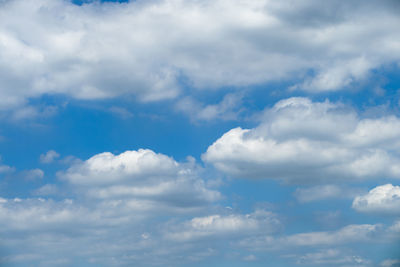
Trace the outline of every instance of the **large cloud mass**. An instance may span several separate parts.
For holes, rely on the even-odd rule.
[[[176,97],[182,89],[179,81],[186,80],[193,88],[215,88],[227,86],[244,86],[296,77],[298,83],[293,87],[311,91],[339,90],[365,79],[369,72],[386,64],[397,63],[400,57],[399,21],[398,14],[399,5],[397,1],[363,1],[362,6],[356,1],[331,1],[327,4],[312,0],[299,2],[285,1],[231,1],[221,0],[191,1],[173,0],[151,1],[133,1],[123,4],[114,3],[102,4],[96,2],[80,6],[61,0],[17,0],[0,2],[0,109],[22,104],[28,98],[61,93],[78,99],[94,99],[133,95],[144,101],[152,101]],[[316,74],[309,76],[310,70]]]
[[[181,216],[191,216],[195,214],[205,214],[214,208],[221,195],[217,190],[208,188],[206,181],[201,178],[201,170],[190,157],[187,162],[177,162],[170,157],[145,149],[134,151],[127,151],[118,155],[107,152],[95,155],[86,161],[75,161],[67,170],[58,172],[58,177],[67,184],[47,185],[34,192],[40,198],[0,198],[0,213],[1,239],[0,248],[10,250],[6,257],[0,254],[0,263],[21,266],[29,262],[37,266],[68,266],[75,265],[81,261],[87,264],[103,264],[109,266],[124,266],[144,261],[159,265],[174,261],[167,254],[182,253],[183,249],[168,247],[173,245],[171,241],[165,242],[163,237],[168,235],[161,230],[165,228],[160,226],[172,217],[177,219]],[[57,257],[61,251],[69,257]],[[241,214],[232,217],[244,218]],[[53,198],[45,196],[55,194]],[[248,224],[253,223],[250,218]]]
[[[400,145],[400,118],[390,116],[372,119],[361,119],[355,113],[341,105],[328,102],[313,102],[306,98],[290,98],[279,102],[266,111],[261,123],[258,127],[251,129],[235,128],[226,133],[208,148],[207,152],[203,156],[204,160],[212,164],[218,169],[232,176],[247,178],[276,178],[291,182],[318,181],[332,181],[348,179],[357,180],[371,178],[400,178],[400,158],[398,152]]]

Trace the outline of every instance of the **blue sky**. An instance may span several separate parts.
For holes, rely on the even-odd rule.
[[[0,5],[0,266],[372,266],[391,267],[400,266],[400,90],[400,22],[398,1],[282,1],[169,0],[140,1],[4,0]]]

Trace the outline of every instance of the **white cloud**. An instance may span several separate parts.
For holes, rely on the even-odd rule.
[[[397,215],[400,214],[400,186],[394,186],[391,184],[385,184],[387,185],[378,186],[371,190],[367,194],[355,197],[352,206],[355,209],[360,212],[382,213],[385,214],[393,214]]]
[[[400,145],[400,119],[393,116],[370,119],[362,119],[354,112],[342,105],[328,102],[313,102],[306,98],[290,98],[278,102],[271,108],[266,110],[259,127],[251,129],[235,128],[226,133],[209,147],[202,157],[204,161],[212,164],[218,169],[232,176],[247,178],[266,178],[281,179],[288,182],[302,182],[306,181],[333,182],[339,180],[358,180],[370,178],[400,178],[400,158],[397,152]]]
[[[57,152],[53,150],[50,150],[45,153],[47,154],[41,154],[40,157],[40,162],[43,163],[51,163],[56,159],[60,157],[60,156]]]
[[[126,4],[108,3],[102,5],[96,2],[77,7],[68,1],[32,0],[2,1],[0,8],[0,83],[1,90],[0,107],[4,109],[23,104],[27,98],[40,96],[44,94],[62,94],[81,99],[94,99],[133,95],[144,101],[154,101],[176,97],[182,90],[180,82],[182,77],[194,88],[240,87],[285,79],[299,80],[295,87],[311,91],[339,90],[366,79],[370,71],[381,66],[399,61],[399,18],[393,6],[399,5],[394,1],[385,1],[381,3],[370,1],[361,6],[352,1],[334,1],[327,3],[311,0],[294,3],[287,1],[272,2],[267,0],[253,1],[186,1],[178,0],[146,1],[132,1]],[[308,76],[304,73],[311,69],[316,76]]]
[[[150,150],[144,149],[140,149],[137,151],[127,151],[118,155],[114,155],[108,152],[98,154],[85,161],[74,163],[67,171],[58,173],[60,178],[69,182],[89,198],[100,199],[126,199],[129,205],[137,206],[143,209],[149,208],[161,210],[163,206],[179,208],[180,209],[200,207],[208,203],[212,203],[222,197],[219,192],[207,188],[206,183],[198,175],[195,162],[179,163],[173,159],[165,155],[156,153]]]
[[[32,192],[37,198],[0,198],[0,234],[8,252],[6,257],[0,256],[1,262],[7,264],[22,264],[27,263],[39,266],[52,266],[59,260],[57,251],[62,251],[70,260],[64,265],[75,265],[79,263],[103,264],[115,266],[137,264],[169,265],[175,262],[177,256],[186,253],[187,257],[179,259],[188,262],[197,261],[214,254],[213,250],[202,251],[202,246],[183,247],[174,241],[164,239],[165,233],[163,229],[170,229],[164,224],[170,220],[183,221],[189,216],[205,214],[217,209],[215,205],[222,197],[219,191],[208,189],[206,181],[201,178],[202,170],[191,157],[187,162],[177,162],[168,156],[144,149],[136,151],[127,151],[119,155],[108,153],[101,153],[85,161],[73,161],[67,170],[57,174],[65,182],[57,185],[47,184]],[[259,213],[248,220],[261,220],[263,215]],[[246,217],[237,214],[238,218]],[[44,197],[50,195],[55,198]]]
[[[23,264],[28,262],[40,266],[53,266],[55,260],[59,260],[61,256],[68,255],[69,260],[65,265],[73,265],[77,262],[94,264],[99,263],[116,266],[137,265],[173,265],[196,261],[215,255],[221,247],[230,247],[229,241],[248,236],[255,236],[261,233],[273,233],[281,226],[276,214],[263,210],[257,210],[249,214],[223,214],[215,213],[211,216],[197,217],[187,221],[185,216],[174,216],[166,222],[163,217],[170,218],[171,214],[158,211],[146,214],[137,207],[124,205],[125,200],[109,201],[107,205],[103,202],[93,202],[81,199],[66,199],[58,201],[40,198],[30,199],[6,199],[0,198],[0,233],[5,246],[9,252],[2,262]],[[215,244],[218,240],[222,241],[220,245]],[[63,255],[55,252],[62,250]],[[253,256],[245,260],[254,260]]]
[[[183,242],[204,238],[217,237],[223,235],[231,237],[245,235],[250,235],[253,233],[268,233],[275,232],[280,227],[280,223],[276,215],[270,212],[263,210],[257,210],[250,214],[242,215],[238,214],[222,215],[213,215],[205,217],[197,217],[190,220],[179,225],[173,225],[172,229],[167,230],[166,238],[176,241]]]

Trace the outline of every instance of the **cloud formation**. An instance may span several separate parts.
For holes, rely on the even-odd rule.
[[[358,196],[354,199],[352,206],[354,209],[360,212],[373,213],[389,214],[400,215],[400,186],[394,186],[391,184],[385,184],[387,185],[378,186],[369,191],[367,194]]]
[[[315,92],[344,89],[366,79],[371,71],[385,65],[399,62],[399,22],[397,14],[398,2],[389,0],[379,2],[367,1],[360,5],[355,1],[332,1],[328,4],[313,0],[294,3],[287,1],[274,2],[265,0],[247,2],[219,0],[193,1],[172,0],[152,1],[132,1],[128,3],[100,3],[96,1],[79,6],[63,0],[52,1],[48,0],[11,1],[7,0],[0,3],[0,74],[0,108],[5,109],[21,105],[29,98],[39,97],[45,94],[61,94],[80,99],[100,99],[132,95],[143,101],[155,101],[174,98],[184,91],[182,80],[186,80],[190,87],[198,89],[247,86],[285,79],[293,81],[294,88]]]
[[[56,159],[60,157],[59,153],[53,150],[50,150],[45,153],[46,154],[41,154],[40,157],[40,162],[46,164],[51,163]]]
[[[263,210],[257,210],[252,213],[244,215],[239,214],[221,215],[218,214],[205,217],[197,217],[190,220],[179,225],[175,225],[166,233],[166,238],[176,241],[185,242],[205,238],[215,238],[219,236],[225,236],[231,238],[245,235],[246,237],[253,234],[268,233],[275,232],[280,226],[280,222],[276,215],[270,212]]]
[[[365,179],[380,178],[400,178],[400,158],[396,149],[400,147],[400,119],[394,116],[390,116],[371,119],[367,118],[362,119],[353,111],[338,103],[324,102],[313,102],[307,98],[295,98],[278,101],[272,108],[266,110],[260,124],[256,128],[250,129],[235,128],[229,131],[212,144],[202,156],[203,160],[214,165],[218,169],[234,177],[278,179],[293,183],[311,182],[360,181]]]
[[[156,153],[147,149],[140,149],[136,151],[127,151],[118,155],[114,155],[108,152],[98,154],[83,162],[74,163],[67,171],[58,173],[59,178],[67,181],[75,186],[76,190],[81,190],[87,197],[101,200],[124,199],[126,205],[136,206],[140,209],[155,208],[160,210],[167,207],[180,209],[201,207],[202,206],[220,199],[222,195],[217,191],[208,189],[204,181],[199,177],[196,168],[196,163],[191,159],[186,163],[178,163],[173,159],[165,155]]]
[[[128,265],[134,262],[149,262],[157,265],[173,262],[173,258],[184,250],[164,240],[169,228],[163,225],[172,217],[178,219],[182,216],[193,216],[193,214],[206,214],[222,197],[221,193],[214,189],[209,189],[201,175],[201,169],[191,157],[185,162],[177,162],[170,157],[145,149],[134,151],[127,151],[118,155],[107,152],[95,155],[86,161],[73,161],[67,170],[58,172],[58,178],[64,181],[64,184],[47,184],[32,192],[37,198],[0,198],[0,221],[2,241],[1,246],[11,251],[5,258],[0,253],[0,262],[6,264],[14,264],[30,262],[42,266],[66,266],[74,265],[81,260],[87,263],[113,265]],[[58,258],[56,250],[68,252],[69,258]],[[258,220],[261,215],[257,213],[249,221]],[[242,215],[232,215],[234,219],[247,218]],[[157,263],[157,255],[165,258]],[[187,252],[194,256],[198,251]]]

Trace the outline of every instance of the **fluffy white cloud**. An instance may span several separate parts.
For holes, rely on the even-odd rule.
[[[400,144],[400,119],[393,116],[370,119],[362,119],[354,112],[342,105],[328,102],[313,102],[306,98],[290,98],[278,102],[271,108],[266,110],[259,127],[251,129],[235,128],[226,133],[209,147],[202,157],[204,161],[212,164],[218,169],[232,176],[247,178],[269,178],[282,179],[289,182],[318,181],[322,182],[351,179],[382,178],[400,178],[400,158],[398,151]]]
[[[400,214],[400,186],[394,186],[391,184],[385,184],[387,185],[378,186],[368,192],[367,194],[355,197],[353,202],[352,207],[358,211],[363,212],[394,214]]]
[[[367,77],[370,70],[386,64],[399,61],[399,18],[396,13],[397,1],[367,1],[361,6],[355,1],[333,1],[327,3],[311,0],[294,3],[290,1],[230,1],[222,0],[190,1],[174,0],[150,1],[133,1],[124,4],[112,3],[102,4],[98,2],[77,6],[62,0],[21,0],[11,1],[7,0],[0,3],[0,105],[2,109],[21,104],[29,97],[36,97],[46,94],[62,94],[81,99],[109,98],[124,95],[134,95],[145,102],[176,97],[182,89],[179,82],[184,77],[193,88],[214,88],[230,86],[244,86],[295,77],[300,82],[293,87],[314,91],[338,90],[349,86]],[[314,70],[315,76],[306,76],[308,70]]]
[[[129,205],[137,206],[143,209],[150,208],[155,208],[159,209],[163,206],[179,208],[183,209],[188,208],[200,207],[205,204],[213,202],[221,198],[220,192],[214,190],[208,189],[204,181],[198,177],[198,172],[196,169],[196,164],[190,157],[188,163],[179,163],[167,156],[162,154],[158,154],[150,150],[144,149],[140,149],[137,151],[127,151],[118,155],[114,155],[108,152],[98,154],[83,162],[74,163],[67,171],[58,173],[60,178],[69,182],[89,198],[109,200],[116,199],[125,199]]]

